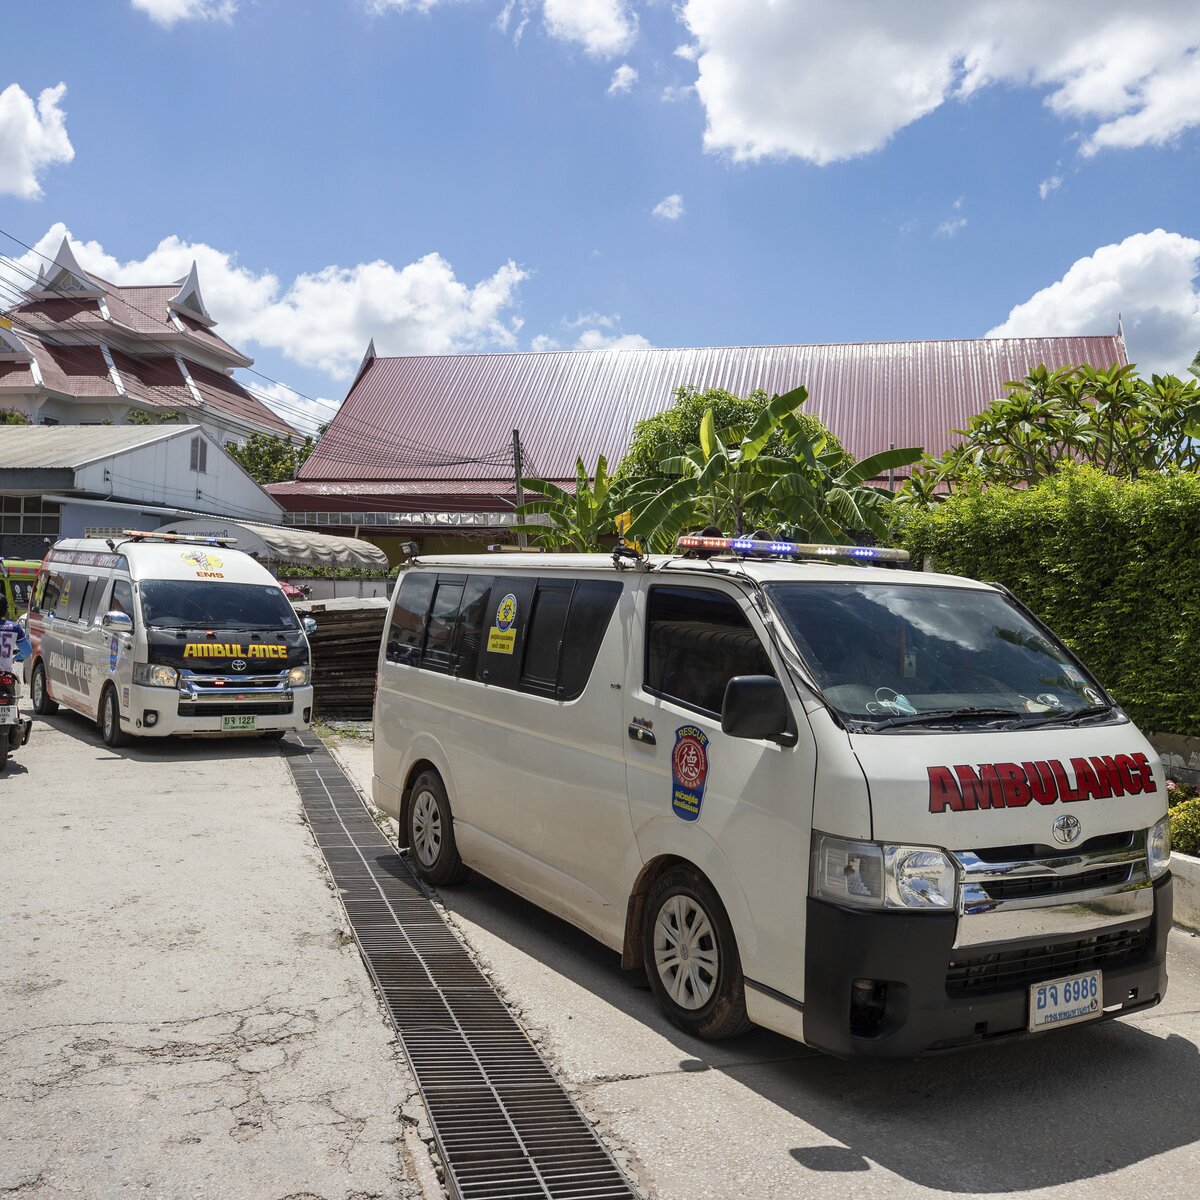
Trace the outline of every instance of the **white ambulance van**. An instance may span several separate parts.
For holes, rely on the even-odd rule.
[[[1165,777],[1149,744],[1080,661],[1006,590],[967,579],[895,569],[904,552],[696,536],[681,540],[679,557],[520,554],[423,558],[401,573],[381,654],[375,720],[373,799],[400,823],[415,869],[431,884],[453,883],[470,867],[575,924],[621,954],[623,967],[644,967],[659,1004],[676,1026],[701,1037],[731,1036],[756,1023],[840,1056],[907,1057],[1137,1012],[1162,1000],[1171,903]]]
[[[96,721],[106,743],[119,747],[135,736],[164,737],[176,734],[257,734],[278,738],[311,725],[313,699],[309,647],[304,629],[277,582],[263,566],[225,541],[133,532],[114,539],[63,539],[46,555],[32,593],[28,629],[33,650],[24,667],[35,712],[49,715],[61,704]]]

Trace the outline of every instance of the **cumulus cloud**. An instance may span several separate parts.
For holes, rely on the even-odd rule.
[[[638,71],[628,64],[622,64],[615,71],[607,91],[610,95],[629,92],[638,79]]]
[[[698,73],[696,89],[706,110],[705,146],[741,160],[794,156],[822,165],[878,150],[897,132],[951,100],[964,99],[989,86],[1033,87],[1043,92],[1049,109],[1076,126],[1084,156],[1106,149],[1165,144],[1200,123],[1200,10],[1193,0],[1161,0],[1134,10],[1122,0],[977,0],[969,5],[946,0],[901,6],[892,0],[684,0],[679,15],[693,37]]]
[[[1143,373],[1184,373],[1200,345],[1200,291],[1196,288],[1200,268],[1200,240],[1158,229],[1101,248],[1075,262],[1061,279],[1040,290],[1028,300],[1014,307],[1005,321],[987,332],[988,337],[1012,337],[1112,333],[1122,316],[1129,356]]]
[[[1039,183],[1038,188],[1040,198],[1044,200],[1053,192],[1057,190],[1063,184],[1063,176],[1060,174],[1054,174]]]
[[[349,267],[332,266],[297,277],[285,286],[273,272],[256,273],[240,265],[234,255],[202,243],[190,243],[174,236],[163,239],[145,258],[121,262],[96,242],[71,241],[81,267],[116,284],[159,283],[184,277],[195,259],[205,304],[219,324],[219,332],[236,346],[251,342],[278,350],[298,365],[322,371],[335,381],[350,378],[372,336],[380,354],[421,354],[514,348],[521,321],[515,313],[518,286],[528,275],[511,260],[473,286],[459,280],[445,258],[434,252],[400,268],[381,260]],[[71,236],[63,223],[56,223],[18,265],[33,272],[56,252],[63,236]]]
[[[605,349],[652,348],[652,343],[641,334],[620,332],[621,314],[605,314],[597,312],[582,313],[573,319],[562,319],[562,327],[574,334],[573,344],[565,345],[563,340],[546,334],[539,334],[532,339],[530,348],[536,351],[548,351],[565,349]]]
[[[635,349],[652,348],[652,343],[642,335],[634,333],[630,334],[608,333],[598,329],[588,329],[581,333],[576,344],[578,349]]]
[[[237,9],[237,0],[132,0],[133,7],[145,13],[158,24],[170,28],[178,22],[188,20],[230,20]]]
[[[671,221],[678,220],[684,212],[683,196],[678,193],[665,196],[652,210],[652,215]]]
[[[36,103],[15,83],[0,91],[0,194],[10,194],[25,198],[37,198],[42,194],[38,175],[53,164],[70,162],[75,154],[66,131],[65,114],[60,106],[67,85],[60,83],[41,92]]]
[[[595,57],[613,57],[626,51],[636,39],[638,24],[636,15],[624,0],[544,0],[543,9],[545,24],[548,31],[554,38],[582,46],[587,53]]]

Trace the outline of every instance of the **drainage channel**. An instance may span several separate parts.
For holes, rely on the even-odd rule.
[[[635,1192],[500,998],[432,904],[405,861],[371,818],[355,787],[318,737],[292,734],[308,754],[290,756],[289,763],[309,825],[331,871],[368,970],[386,1004],[426,1104],[453,1197],[462,1200],[635,1200]]]

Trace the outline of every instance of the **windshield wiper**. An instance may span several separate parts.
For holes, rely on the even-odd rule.
[[[872,732],[899,726],[927,724],[938,724],[957,721],[989,721],[1005,718],[1026,717],[1024,711],[998,707],[961,707],[950,709],[937,709],[921,712],[887,717],[864,726],[866,730]]]
[[[1109,714],[1115,711],[1115,706],[1108,704],[1098,704],[1072,710],[1065,710],[1047,714],[1041,714],[1031,721],[1026,722],[1025,727],[1030,728],[1051,724],[1066,723],[1080,719],[1086,719]]]

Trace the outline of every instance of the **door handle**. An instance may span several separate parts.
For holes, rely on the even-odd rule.
[[[635,723],[630,723],[628,727],[628,735],[630,739],[648,745],[656,745],[656,739],[654,733],[649,729],[642,725]]]

